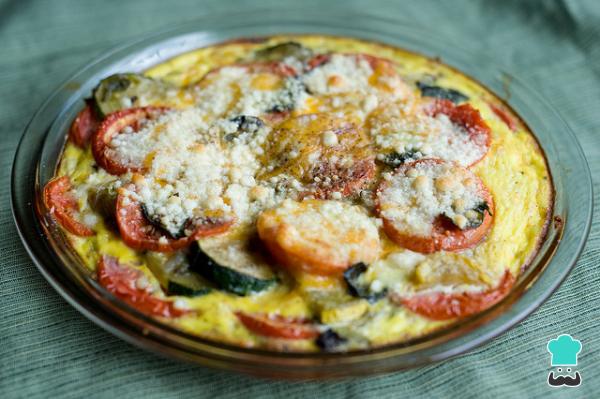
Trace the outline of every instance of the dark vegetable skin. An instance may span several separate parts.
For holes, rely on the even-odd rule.
[[[254,314],[249,314],[241,312],[235,312],[238,318],[247,329],[259,335],[276,338],[289,339],[309,339],[316,338],[319,334],[318,330],[309,320],[296,318],[285,317],[278,315]]]
[[[137,279],[143,275],[140,271],[120,264],[117,259],[109,256],[102,255],[98,263],[97,274],[99,283],[110,292],[136,309],[145,314],[170,318],[175,317],[179,317],[189,312],[175,308],[173,302],[154,297],[148,288],[137,288],[136,283]]]
[[[115,214],[116,210],[117,190],[113,187],[109,185],[103,185],[90,189],[88,197],[88,202],[93,210],[100,214],[106,223],[113,224],[116,228],[116,219]]]
[[[488,308],[497,303],[507,295],[515,282],[515,277],[507,270],[498,286],[483,292],[470,293],[468,292],[452,294],[440,293],[435,293],[403,298],[391,298],[396,303],[401,304],[413,312],[433,320],[446,320],[467,317],[480,312]]]
[[[186,256],[183,252],[170,254],[148,251],[145,256],[146,260],[146,265],[160,283],[164,290],[168,295],[172,295],[194,297],[205,295],[209,293],[213,290],[214,286],[197,274],[189,270],[189,265]]]
[[[281,61],[289,57],[291,57],[303,62],[309,59],[313,56],[313,51],[296,42],[291,41],[285,42],[261,49],[255,52],[254,59],[261,61]]]
[[[422,95],[426,97],[431,97],[450,101],[456,104],[466,101],[470,98],[461,92],[457,90],[449,88],[444,88],[439,86],[431,85],[426,84],[421,82],[417,82],[417,86],[421,92]]]
[[[142,209],[141,204],[130,198],[121,190],[118,195],[117,199],[116,214],[117,223],[122,238],[126,245],[138,250],[148,250],[160,252],[172,252],[187,247],[198,238],[224,233],[231,225],[234,220],[212,220],[198,224],[192,234],[186,237],[175,239],[166,237],[165,234],[151,224],[144,216]]]
[[[489,216],[493,216],[493,214],[489,204],[485,201],[481,201],[473,210],[478,214],[478,219],[475,221],[471,221],[467,227],[469,229],[477,228],[481,226],[485,220],[486,212]]]
[[[98,116],[102,117],[114,112],[122,110],[126,108],[139,107],[139,99],[143,96],[146,102],[150,101],[152,104],[161,103],[167,91],[174,88],[164,81],[147,77],[143,75],[134,73],[122,73],[109,76],[102,80],[94,89],[92,93],[91,104]],[[129,100],[129,105],[125,106],[123,100]]]
[[[213,291],[210,287],[204,287],[194,288],[185,284],[180,283],[182,282],[169,281],[167,287],[167,291],[169,295],[174,295],[192,297],[196,297],[206,295]]]
[[[75,215],[79,210],[79,205],[75,197],[71,192],[72,188],[71,182],[68,176],[63,176],[54,179],[47,183],[44,189],[43,197],[45,205],[49,210],[51,216],[64,228],[71,233],[78,236],[91,236],[95,234],[94,231],[76,219]]]
[[[105,115],[117,111],[117,109],[111,109],[104,106],[104,103],[110,100],[113,95],[117,93],[122,93],[130,87],[132,83],[131,79],[129,78],[130,74],[115,74],[103,79],[94,89],[92,95],[95,102],[96,108],[99,114],[103,114]]]
[[[240,296],[245,296],[254,293],[262,291],[270,287],[277,281],[276,278],[268,279],[262,279],[240,272],[214,261],[210,256],[203,252],[199,245],[196,242],[191,249],[190,254],[190,266],[192,270],[217,284],[221,288]]]
[[[340,346],[346,343],[347,339],[341,336],[334,331],[329,329],[317,336],[316,342],[317,346],[326,352],[334,351]]]
[[[409,161],[418,159],[422,155],[419,151],[415,149],[411,149],[402,153],[394,152],[387,154],[382,161],[386,165],[392,168],[395,168]]]
[[[173,234],[167,230],[159,218],[153,217],[148,211],[145,205],[141,204],[142,213],[146,221],[147,221],[155,227],[157,231],[169,238],[176,239],[185,238],[185,224],[179,227],[179,231],[175,234]]]
[[[379,292],[372,292],[369,287],[358,282],[358,278],[367,271],[368,267],[365,263],[361,262],[355,264],[346,270],[343,274],[344,279],[348,287],[349,294],[359,298],[366,299],[370,303],[374,303],[387,295],[387,290],[385,289]]]
[[[84,108],[77,116],[73,122],[69,131],[69,139],[77,146],[81,148],[86,148],[99,126],[101,121],[100,117],[97,114],[92,104],[87,100]]]
[[[224,140],[228,142],[232,141],[241,134],[246,133],[253,134],[257,133],[260,129],[264,127],[265,123],[259,118],[252,116],[243,115],[239,115],[231,119],[231,121],[237,124],[237,131],[233,133],[230,133],[224,136]]]
[[[140,121],[156,119],[170,110],[164,107],[143,107],[141,108],[133,108],[113,113],[107,116],[98,129],[93,139],[92,146],[92,152],[97,164],[111,174],[118,175],[128,172],[139,172],[143,171],[143,165],[138,165],[124,164],[117,160],[112,158],[108,150],[109,144],[115,136],[119,134],[124,128],[129,126],[136,132],[139,128]]]

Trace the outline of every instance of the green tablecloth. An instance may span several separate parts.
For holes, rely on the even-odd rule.
[[[223,0],[197,1],[38,1],[0,0],[0,161],[1,165],[0,216],[0,397],[244,397],[365,397],[444,396],[485,397],[597,396],[600,389],[600,223],[596,218],[586,250],[569,278],[545,305],[515,328],[490,343],[459,358],[415,370],[384,376],[325,383],[296,383],[264,381],[167,360],[128,345],[88,321],[64,301],[37,272],[18,239],[9,208],[9,171],[17,141],[29,118],[57,83],[67,78],[74,70],[105,50],[144,33],[171,26],[217,10],[272,6],[284,9],[291,3],[273,0],[227,2]],[[600,2],[588,1],[405,1],[340,1],[338,7],[396,18],[431,27],[435,32],[474,50],[484,52],[537,88],[561,111],[583,145],[593,174],[597,194],[600,175]],[[584,343],[578,366],[584,379],[581,387],[572,389],[552,389],[545,383],[550,364],[545,342],[561,333],[570,333]],[[301,2],[318,7],[324,0]]]

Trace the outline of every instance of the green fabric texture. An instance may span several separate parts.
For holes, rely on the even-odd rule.
[[[166,359],[131,346],[94,325],[65,302],[41,276],[21,246],[9,208],[9,174],[17,142],[28,120],[53,89],[81,66],[113,46],[152,31],[173,26],[211,12],[269,6],[287,12],[289,7],[322,7],[325,1],[312,0],[293,3],[274,0],[209,1],[36,1],[0,0],[0,183],[0,300],[0,398],[76,398],[133,397],[155,398],[354,397],[398,398],[403,397],[597,397],[600,387],[600,220],[596,217],[586,249],[571,275],[549,301],[519,325],[491,342],[458,358],[413,370],[381,376],[329,382],[294,382],[268,381],[199,367]],[[596,207],[600,202],[600,3],[595,1],[436,1],[346,0],[326,6],[390,17],[416,25],[431,27],[436,33],[474,51],[486,54],[536,88],[559,110],[575,132],[584,149],[594,177]],[[546,382],[551,361],[545,343],[563,333],[577,337],[583,344],[578,368],[584,380],[579,388],[550,388]]]

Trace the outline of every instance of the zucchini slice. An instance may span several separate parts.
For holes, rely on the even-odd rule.
[[[212,288],[204,286],[196,274],[190,274],[183,276],[176,276],[172,279],[168,281],[167,290],[168,295],[174,295],[192,297],[196,297],[205,295],[211,292]]]
[[[284,42],[268,47],[259,50],[255,52],[254,57],[255,60],[264,61],[282,61],[288,58],[294,58],[302,62],[304,62],[313,57],[313,51],[310,49],[303,46],[299,43],[292,41]]]
[[[147,265],[152,272],[166,291],[167,295],[175,295],[191,297],[195,297],[205,295],[213,291],[212,284],[199,275],[189,270],[189,266],[185,255],[181,252],[170,254],[155,252],[148,252],[146,255]]]
[[[276,283],[277,279],[270,267],[258,252],[253,251],[256,247],[250,244],[250,240],[233,239],[230,235],[206,238],[198,241],[192,248],[190,255],[191,269],[217,284],[220,288],[240,296],[244,296],[266,290]]]
[[[149,78],[139,74],[131,73],[124,74],[116,74],[103,79],[93,91],[92,95],[96,109],[100,115],[103,117],[113,112],[123,109],[148,105],[160,105],[166,96],[168,91],[174,88],[165,82],[158,80]]]
[[[430,97],[448,100],[456,104],[464,102],[470,99],[468,96],[457,90],[449,88],[444,88],[439,86],[431,85],[418,81],[417,86],[421,92],[422,95],[426,97]]]
[[[114,180],[90,188],[88,195],[88,203],[92,209],[100,214],[107,223],[111,224],[115,224],[115,218],[117,194],[117,188]]]

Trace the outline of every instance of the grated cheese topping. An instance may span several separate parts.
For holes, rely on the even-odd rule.
[[[246,115],[259,117],[267,113],[288,111],[303,103],[307,97],[304,87],[300,81],[293,77],[283,77],[271,72],[261,72],[251,71],[247,66],[226,66],[210,73],[200,83],[196,88],[195,99],[197,106],[207,111],[210,115],[227,118],[239,115]]]
[[[258,211],[262,203],[267,204],[274,199],[274,190],[267,185],[258,185],[254,177],[260,166],[258,158],[262,153],[262,145],[270,129],[265,124],[259,127],[248,125],[253,131],[238,131],[239,124],[230,120],[220,119],[208,125],[205,111],[198,107],[167,113],[136,132],[131,129],[116,136],[110,144],[117,156],[146,166],[144,175],[130,176],[136,188],[128,193],[132,198],[142,203],[147,214],[153,220],[157,221],[173,236],[181,235],[183,227],[188,220],[206,217],[232,217],[240,221],[246,220]]]
[[[358,217],[353,210],[343,216],[341,201],[352,192],[371,210],[374,195],[368,186],[373,153],[370,143],[383,152],[418,149],[418,156],[432,156],[466,165],[481,157],[483,149],[471,141],[466,133],[443,115],[432,117],[424,113],[419,101],[388,62],[354,54],[331,54],[325,62],[296,76],[285,76],[263,65],[231,65],[212,70],[193,89],[194,107],[168,111],[155,120],[142,120],[135,129],[126,126],[108,145],[108,153],[121,163],[143,167],[141,175],[129,173],[120,177],[132,200],[140,202],[147,217],[175,237],[192,233],[184,229],[188,222],[204,218],[229,218],[243,224],[252,224],[263,210],[277,207],[287,199],[329,198],[331,204],[309,210],[295,223],[310,235],[319,236],[331,215],[336,214],[336,222],[355,224],[356,228],[376,231],[382,221]],[[429,234],[434,218],[443,214],[463,229],[475,220],[466,213],[481,202],[475,188],[457,182],[452,190],[438,189],[437,181],[463,179],[466,172],[445,164],[432,166],[420,165],[414,168],[420,176],[382,174],[390,182],[385,190],[375,195],[384,209],[383,216],[419,234]],[[287,120],[275,128],[271,114],[286,114]],[[314,103],[326,112],[314,113]],[[340,252],[355,251],[341,246]],[[351,169],[360,164],[364,169]]]
[[[326,62],[317,66],[301,77],[302,82],[311,95],[321,100],[312,102],[318,104],[316,111],[321,112],[334,111],[340,109],[349,108],[362,119],[382,103],[410,97],[412,92],[395,71],[383,61],[377,61],[383,71],[374,68],[367,58],[361,55],[345,54],[333,54]]]
[[[385,181],[383,188],[377,193],[380,209],[380,213],[387,221],[391,222],[398,231],[402,231],[418,236],[428,236],[432,233],[434,221],[441,216],[447,217],[457,226],[462,229],[469,227],[470,223],[476,223],[481,214],[475,211],[485,200],[480,193],[478,181],[474,174],[468,170],[451,163],[422,161],[392,174],[384,174]]]
[[[404,101],[380,108],[372,114],[368,122],[369,132],[376,146],[384,152],[394,151],[400,154],[408,150],[417,150],[427,157],[433,157],[457,163],[462,166],[469,166],[483,157],[487,150],[486,144],[472,139],[463,128],[452,123],[448,117],[441,113],[434,117],[426,114],[414,101]]]

